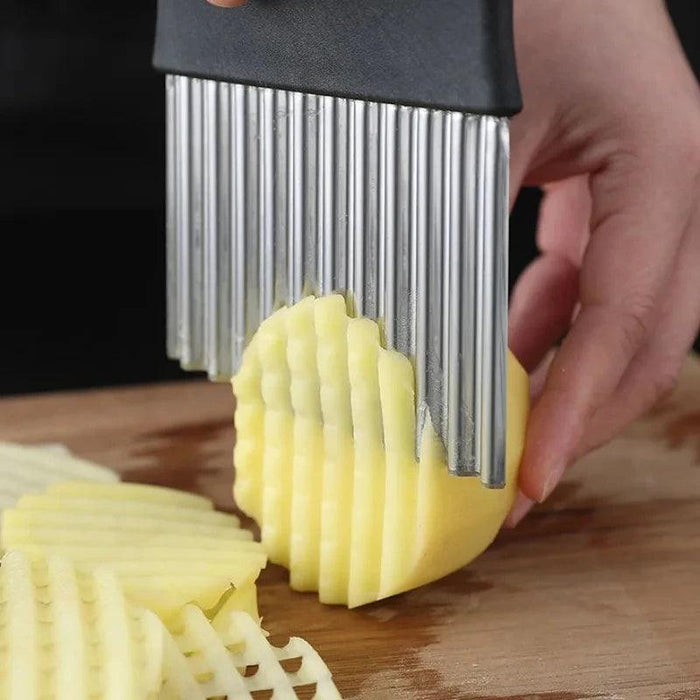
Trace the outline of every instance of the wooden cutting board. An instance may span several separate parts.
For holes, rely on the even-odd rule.
[[[700,700],[700,360],[688,360],[676,394],[665,405],[631,427],[624,435],[575,466],[548,503],[537,509],[517,530],[502,533],[489,551],[469,567],[420,590],[354,611],[320,605],[313,595],[291,592],[282,569],[270,566],[261,579],[260,601],[266,627],[274,633],[304,635],[325,657],[344,697],[461,700],[646,700]],[[0,439],[28,442],[63,442],[76,453],[120,470],[125,479],[176,486],[212,496],[221,507],[231,508],[232,399],[229,386],[193,381],[187,383],[0,399]]]

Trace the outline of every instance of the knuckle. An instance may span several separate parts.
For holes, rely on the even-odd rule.
[[[649,405],[654,406],[668,399],[674,392],[678,383],[680,371],[680,363],[675,361],[665,360],[656,367],[649,376],[650,388],[650,398]]]
[[[636,296],[628,300],[620,310],[619,317],[619,323],[625,350],[632,352],[641,346],[651,331],[651,322],[656,306],[655,299],[650,295],[645,294]]]

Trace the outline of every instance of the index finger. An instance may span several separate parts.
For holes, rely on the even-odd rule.
[[[533,408],[521,470],[520,486],[526,495],[541,502],[548,496],[575,455],[587,422],[593,414],[612,394],[628,366],[650,332],[691,210],[692,196],[686,196],[687,178],[664,171],[669,160],[646,160],[662,164],[655,167],[641,167],[622,158],[591,178],[593,202],[591,239],[585,254],[580,279],[580,311],[551,366],[543,392]]]

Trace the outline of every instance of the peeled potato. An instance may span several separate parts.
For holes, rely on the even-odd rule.
[[[157,521],[168,521],[193,523],[215,527],[222,526],[236,529],[240,524],[240,520],[233,515],[213,510],[207,510],[180,505],[175,505],[147,502],[134,499],[107,499],[75,497],[42,493],[25,495],[18,499],[16,507],[24,511],[44,511],[46,515],[63,512],[71,515],[96,514],[100,517],[111,515],[129,519],[153,519]]]
[[[39,492],[55,482],[70,480],[113,483],[118,481],[118,475],[109,469],[73,456],[65,450],[60,450],[55,446],[29,446],[4,442],[0,442],[0,511],[14,505],[19,497],[25,494]]]
[[[31,560],[21,552],[11,551],[4,555],[0,567],[0,697],[15,700],[38,698],[54,698],[58,700],[88,700],[92,698],[144,700],[155,697],[162,683],[164,628],[156,616],[127,602],[115,576],[110,571],[98,570],[89,574],[77,571],[67,559],[53,556],[43,559]]]
[[[32,481],[36,480],[44,488],[50,483],[72,479],[100,482],[116,482],[120,479],[115,472],[107,468],[86,460],[58,450],[53,447],[32,446],[5,442],[0,442],[0,474],[24,478]]]
[[[166,487],[135,483],[95,483],[76,481],[64,481],[57,483],[53,483],[46,489],[46,493],[66,498],[71,497],[75,498],[108,501],[135,501],[157,505],[180,506],[201,510],[212,510],[214,506],[212,501],[203,496]]]
[[[253,541],[251,533],[239,527],[240,521],[235,516],[213,510],[206,499],[195,497],[191,500],[177,490],[135,485],[114,484],[87,488],[81,485],[51,489],[49,493],[20,497],[16,507],[3,512],[2,547],[19,550],[34,558],[58,555],[68,558],[82,572],[104,567],[112,571],[130,600],[157,613],[164,620],[171,618],[185,604],[193,602],[206,610],[214,609],[235,588],[235,599],[252,616],[257,619],[255,581],[268,559],[261,545]]]
[[[290,584],[298,590],[318,590],[322,602],[356,606],[405,591],[441,577],[469,563],[492,542],[513,502],[528,410],[528,378],[513,356],[508,357],[507,483],[504,489],[486,489],[477,478],[449,477],[442,447],[430,425],[423,432],[419,462],[414,455],[415,414],[413,369],[407,357],[381,347],[377,324],[367,319],[350,319],[341,296],[305,299],[292,307],[279,310],[263,323],[246,350],[241,368],[232,381],[237,400],[234,495],[238,505],[260,523],[263,543],[272,561],[290,568]]]
[[[164,700],[206,700],[210,698],[245,698],[260,697],[297,698],[295,688],[314,684],[316,688],[314,696],[318,700],[339,700],[340,696],[332,680],[331,673],[321,658],[306,641],[293,637],[282,649],[272,646],[256,622],[248,615],[239,611],[224,611],[211,623],[196,606],[186,606],[170,625],[172,636],[166,637],[164,659],[164,681],[160,696]],[[282,662],[295,662],[297,671],[286,670]]]

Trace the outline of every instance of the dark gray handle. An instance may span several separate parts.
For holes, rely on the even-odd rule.
[[[512,22],[512,0],[249,0],[243,7],[231,9],[218,8],[202,0],[159,0],[154,59],[155,67],[164,72],[298,91],[509,117],[522,107],[514,57]]]

